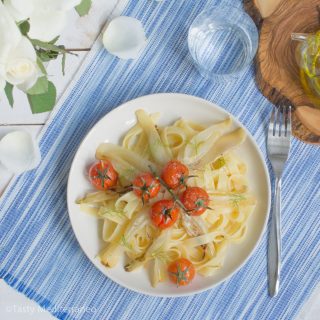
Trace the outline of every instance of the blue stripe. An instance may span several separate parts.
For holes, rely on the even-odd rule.
[[[241,0],[208,1],[204,0],[173,1],[165,0],[161,2],[131,0],[123,14],[141,19],[149,37],[147,48],[137,61],[122,61],[110,55],[100,47],[99,41],[94,45],[67,94],[56,107],[48,124],[40,135],[40,147],[42,155],[42,163],[37,169],[15,178],[7,189],[0,201],[0,276],[13,287],[37,302],[60,319],[284,319],[293,319],[320,279],[320,221],[320,175],[319,148],[294,140],[289,161],[283,181],[283,257],[281,290],[277,298],[269,299],[267,292],[267,273],[266,266],[267,234],[264,235],[260,245],[244,267],[231,278],[214,289],[194,296],[174,299],[149,297],[128,291],[109,280],[96,270],[80,249],[71,228],[66,207],[66,189],[67,177],[73,157],[81,141],[89,130],[101,117],[121,103],[143,95],[159,92],[178,92],[191,94],[215,102],[240,119],[254,136],[266,157],[266,131],[271,105],[261,94],[255,84],[253,66],[232,82],[224,84],[213,83],[200,77],[191,62],[187,46],[187,32],[191,22],[202,9],[213,4],[232,4],[241,8]],[[74,307],[92,308],[82,312],[72,312]]]

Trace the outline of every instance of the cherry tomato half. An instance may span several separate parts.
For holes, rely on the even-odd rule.
[[[185,184],[189,174],[189,172],[188,168],[184,164],[177,160],[172,160],[167,163],[162,172],[162,178],[167,185],[172,189],[175,189]]]
[[[154,225],[161,229],[165,229],[171,226],[177,221],[179,214],[179,209],[175,204],[173,200],[161,200],[154,203],[151,208],[151,219]]]
[[[188,187],[183,193],[181,199],[181,201],[186,209],[188,210],[190,215],[192,215],[197,216],[202,214],[208,207],[209,201],[209,197],[206,191],[203,189],[199,187]]]
[[[111,163],[110,161],[106,160],[100,160],[100,161],[93,164],[91,166],[89,170],[89,179],[91,183],[96,189],[101,190],[106,190],[116,185],[118,177],[118,175]]]
[[[195,269],[193,265],[189,260],[184,258],[180,258],[169,265],[168,270],[170,280],[178,286],[183,286],[187,285],[191,282],[195,275]]]
[[[134,192],[137,196],[141,198],[143,202],[147,201],[151,198],[153,198],[157,196],[160,190],[160,183],[152,174],[147,172],[140,175],[135,178],[133,182],[133,186]]]

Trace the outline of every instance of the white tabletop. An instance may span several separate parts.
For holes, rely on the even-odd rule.
[[[90,47],[104,25],[108,17],[116,16],[120,14],[125,5],[128,0],[94,0],[93,5],[88,16],[79,18],[75,12],[71,12],[68,26],[60,39],[60,43],[65,45],[69,48],[86,48]],[[38,134],[48,117],[50,113],[45,113],[33,115],[29,108],[28,102],[24,94],[15,91],[14,97],[15,101],[14,108],[11,108],[7,102],[4,94],[0,93],[0,103],[1,107],[0,122],[0,138],[6,133],[14,130],[21,129],[29,131],[35,136]],[[35,303],[11,288],[0,279],[0,319],[5,320],[35,319],[40,320],[54,319],[54,317]],[[68,55],[66,63],[66,75],[62,77],[61,70],[61,62],[59,59],[50,63],[48,67],[48,74],[53,75],[49,78],[56,84],[58,98],[60,97],[80,65],[86,53],[79,53],[78,57]],[[315,320],[319,318],[320,310],[320,284],[317,288],[302,309],[297,318],[300,320]],[[1,195],[12,176],[0,165],[0,195]]]

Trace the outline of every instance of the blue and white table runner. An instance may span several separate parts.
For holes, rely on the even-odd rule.
[[[97,41],[72,84],[56,108],[49,122],[40,135],[42,162],[38,168],[15,178],[10,184],[0,201],[0,275],[10,285],[38,303],[60,319],[246,319],[293,319],[320,279],[320,218],[320,149],[294,140],[290,158],[283,181],[283,199],[282,232],[283,236],[281,289],[279,295],[271,300],[268,296],[266,263],[267,241],[266,233],[254,254],[241,270],[227,281],[211,290],[194,296],[179,298],[158,298],[137,294],[119,286],[107,278],[94,267],[81,250],[71,228],[66,205],[66,186],[69,169],[76,150],[89,129],[105,114],[122,103],[142,95],[159,92],[177,92],[195,95],[216,102],[241,120],[253,135],[266,157],[266,131],[271,105],[260,93],[254,81],[254,68],[249,68],[238,80],[221,85],[203,79],[193,67],[187,46],[187,30],[196,15],[208,5],[227,4],[241,7],[241,1],[174,0],[166,0],[159,2],[148,0],[131,0],[123,14],[140,19],[145,26],[149,40],[148,45],[139,59],[134,61],[122,61],[108,54]]]

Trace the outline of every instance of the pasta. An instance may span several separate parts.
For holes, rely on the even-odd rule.
[[[137,124],[132,127],[123,138],[121,145],[106,143],[100,144],[96,152],[96,159],[110,161],[118,175],[117,183],[106,190],[102,190],[88,194],[77,202],[81,210],[95,216],[103,221],[102,237],[107,246],[98,254],[101,261],[107,267],[115,267],[124,253],[130,260],[124,267],[129,273],[147,264],[152,270],[151,283],[154,287],[168,277],[167,269],[169,264],[179,258],[186,258],[193,264],[197,273],[203,276],[209,276],[223,266],[229,243],[236,243],[244,239],[247,229],[247,222],[256,205],[256,199],[250,191],[246,165],[233,150],[247,138],[243,128],[232,130],[232,120],[228,118],[207,127],[182,119],[168,126],[162,127],[155,125],[161,114],[148,114],[143,110],[136,110]],[[161,175],[164,166],[172,159],[176,159],[188,167],[189,173],[187,180],[182,182],[178,189],[166,187]],[[165,228],[155,225],[151,212],[155,204],[168,199],[173,201],[179,212],[177,220]],[[194,214],[198,209],[188,210],[180,194],[189,188],[197,188],[206,192],[208,196],[208,205],[201,210],[201,215]],[[150,174],[157,180],[152,190],[143,189]],[[137,191],[134,178],[145,173],[142,187]],[[175,212],[171,211],[164,221],[170,220]]]

